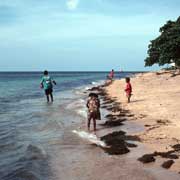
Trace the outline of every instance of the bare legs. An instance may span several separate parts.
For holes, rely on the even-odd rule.
[[[91,119],[93,120],[94,131],[96,131],[96,119],[94,118],[88,118],[88,122],[87,127],[88,125],[88,131],[90,131],[90,127]]]
[[[127,95],[127,102],[130,103],[130,101],[131,95]]]

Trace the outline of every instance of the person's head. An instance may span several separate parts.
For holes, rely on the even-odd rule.
[[[44,75],[48,75],[48,71],[46,69],[44,72]]]
[[[128,77],[125,78],[126,83],[129,83],[130,82],[130,78]]]
[[[114,72],[114,69],[112,69],[112,72]]]
[[[90,93],[89,96],[91,98],[98,98],[98,95],[95,93]]]

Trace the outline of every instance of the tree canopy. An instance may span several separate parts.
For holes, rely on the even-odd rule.
[[[155,39],[151,41],[148,47],[148,56],[145,60],[145,66],[151,66],[155,64],[157,64],[161,66],[165,64],[175,63],[175,66],[180,67],[180,17],[175,21],[168,21],[164,26],[160,28],[160,36]]]

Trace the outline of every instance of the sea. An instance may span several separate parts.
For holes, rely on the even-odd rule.
[[[42,72],[0,72],[0,180],[53,180],[57,179],[56,174],[53,170],[53,163],[61,149],[62,142],[67,140],[64,138],[65,130],[67,134],[67,129],[73,126],[76,127],[77,123],[86,122],[86,100],[88,95],[87,90],[90,88],[104,83],[108,72],[50,72],[50,76],[58,83],[54,88],[54,103],[47,103],[44,92],[40,87],[40,83],[42,75]],[[116,78],[122,78],[132,73],[123,73],[116,74]],[[72,139],[72,144],[74,134],[69,131],[69,135]]]

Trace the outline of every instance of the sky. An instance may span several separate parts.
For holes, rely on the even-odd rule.
[[[180,0],[164,0],[160,1],[154,0],[125,0],[127,1],[119,0],[0,0],[0,71],[41,71],[45,69],[53,71],[107,71],[111,69],[129,71],[134,71],[155,70],[160,67],[155,66],[148,68],[144,68],[144,59],[147,57],[148,43],[159,35],[159,28],[165,24],[169,20],[175,20],[180,16],[179,12],[180,4]]]

